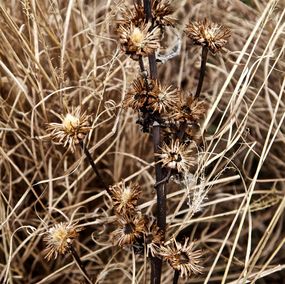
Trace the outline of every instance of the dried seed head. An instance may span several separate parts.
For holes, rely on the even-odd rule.
[[[176,20],[175,18],[171,17],[171,13],[172,15],[174,11],[174,8],[171,6],[170,1],[166,0],[154,0],[152,3],[152,16],[155,23],[160,26],[170,26],[174,27]]]
[[[176,141],[172,140],[170,146],[165,143],[163,145],[161,149],[161,154],[159,154],[162,164],[163,167],[167,167],[176,170],[180,173],[185,173],[189,172],[192,167],[196,164],[196,157],[193,144],[187,145],[189,144],[184,144],[180,143],[178,139]]]
[[[207,110],[207,106],[206,102],[202,100],[198,100],[198,98],[195,98],[192,94],[188,95],[184,93],[180,93],[180,102],[178,103],[174,109],[173,114],[169,117],[177,121],[185,121],[191,124],[193,123],[197,123],[201,118],[203,118]]]
[[[177,89],[172,89],[172,87],[170,86],[162,86],[157,82],[159,81],[155,81],[153,84],[153,88],[150,93],[149,96],[148,105],[148,109],[150,109],[154,111],[158,111],[160,113],[168,111],[166,110],[171,110],[176,106],[179,101],[179,97],[177,93]]]
[[[144,106],[148,98],[148,94],[144,79],[141,77],[139,77],[133,81],[131,89],[129,90],[123,103],[124,107],[130,107],[134,109],[134,110],[138,110]]]
[[[146,245],[147,251],[147,256],[151,255],[153,257],[157,255],[159,250],[160,245],[162,245],[164,240],[164,234],[162,230],[157,226],[156,222],[152,221],[153,222],[149,221],[146,233],[145,234],[145,239],[144,241]]]
[[[112,233],[113,240],[115,244],[121,247],[133,244],[136,240],[141,238],[143,235],[146,229],[146,221],[144,217],[139,214],[137,214],[133,216],[124,215],[120,216],[117,217],[118,228]]]
[[[127,186],[124,182],[121,183],[110,187],[110,189],[112,196],[113,204],[115,211],[119,214],[130,213],[134,211],[137,204],[138,199],[141,193],[141,189],[139,185],[131,183]]]
[[[44,238],[44,240],[47,244],[47,246],[45,250],[44,251],[46,255],[45,258],[47,258],[49,262],[52,258],[56,259],[58,255],[59,254],[63,254],[63,255],[68,252],[69,248],[69,247],[72,243],[74,239],[78,237],[78,232],[82,230],[82,229],[75,228],[75,227],[67,223],[58,223],[49,229]]]
[[[172,267],[174,269],[180,272],[181,277],[189,277],[193,274],[202,274],[203,267],[199,264],[201,263],[202,251],[193,249],[195,244],[193,241],[189,243],[189,239],[186,239],[183,245],[175,240],[170,243],[171,244],[161,246],[159,251],[159,255],[169,263]]]
[[[120,41],[123,51],[127,54],[131,54],[135,60],[139,56],[146,56],[155,52],[159,48],[160,44],[160,31],[157,27],[151,30],[150,29],[150,24],[141,23],[139,26],[135,26],[132,22],[125,22],[124,24],[120,24],[118,29],[118,33],[120,37]]]
[[[210,22],[206,18],[204,21],[192,22],[187,25],[185,31],[186,35],[193,40],[194,44],[205,46],[207,46],[212,53],[214,54],[221,50],[226,43],[231,34],[229,29],[223,26]]]
[[[64,147],[68,146],[73,153],[76,146],[80,141],[84,139],[86,135],[91,129],[89,122],[90,116],[85,114],[86,113],[81,114],[80,108],[76,108],[76,109],[71,111],[64,116],[60,115],[61,123],[49,123],[48,126],[47,131],[49,131],[51,137],[55,143],[64,145]]]

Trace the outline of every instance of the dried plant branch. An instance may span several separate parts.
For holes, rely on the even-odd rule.
[[[69,246],[69,250],[73,258],[79,269],[84,277],[87,284],[93,284],[93,282],[90,278],[80,258],[77,252],[74,248],[72,244],[70,245]]]
[[[195,98],[198,98],[200,95],[202,88],[205,74],[206,70],[207,57],[208,53],[208,48],[207,46],[203,46],[202,49],[201,66],[200,68],[199,79],[196,92],[195,94]]]
[[[95,163],[94,162],[92,157],[86,145],[82,139],[79,144],[83,151],[86,156],[87,159],[93,170],[99,179],[99,181],[104,189],[109,193],[109,195],[111,194],[110,190],[106,183],[105,183],[104,179],[100,173]]]

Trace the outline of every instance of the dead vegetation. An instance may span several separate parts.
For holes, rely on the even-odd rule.
[[[83,283],[82,271],[75,265],[76,261],[70,254],[60,255],[48,262],[44,252],[46,245],[44,238],[48,229],[58,223],[72,224],[73,236],[79,237],[72,242],[93,283],[144,283],[150,279],[150,265],[146,257],[136,255],[133,250],[114,245],[114,231],[121,227],[117,223],[111,197],[102,185],[102,178],[107,185],[115,185],[122,181],[141,185],[137,209],[150,216],[156,209],[153,145],[149,133],[143,133],[136,123],[138,117],[132,109],[124,110],[123,104],[133,81],[140,74],[139,65],[121,51],[115,25],[122,16],[122,6],[128,1],[46,1],[0,1],[0,233],[0,283]],[[206,283],[280,283],[284,277],[284,226],[283,213],[285,204],[284,191],[284,109],[285,68],[284,53],[285,43],[284,0],[220,1],[177,0],[172,4],[175,8],[174,16],[178,21],[178,34],[181,35],[186,24],[206,18],[228,27],[232,34],[225,51],[218,55],[208,55],[206,74],[201,94],[208,104],[208,111],[200,126],[202,135],[198,163],[192,173],[185,177],[182,187],[172,180],[167,185],[167,241],[174,237],[181,241],[187,238],[195,243],[196,249],[203,250],[203,273],[191,276],[191,280],[179,278],[179,282]],[[179,55],[158,63],[159,79],[162,85],[171,85],[194,93],[199,79],[201,47],[190,45],[185,36],[181,36],[181,50]],[[60,116],[77,107],[90,116],[90,130],[84,140],[101,176],[96,175],[78,144],[74,145],[74,152],[51,141],[47,128],[48,123],[60,123]],[[161,283],[173,283],[173,270],[164,262]],[[170,32],[164,43],[166,49],[175,47],[177,35]],[[138,225],[147,222],[137,215]]]

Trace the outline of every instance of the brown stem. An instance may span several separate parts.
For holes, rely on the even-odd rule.
[[[198,98],[200,95],[202,89],[205,73],[206,69],[206,65],[208,52],[208,48],[207,46],[203,46],[202,51],[201,65],[200,70],[199,80],[195,96],[195,98]]]
[[[85,279],[86,283],[90,284],[94,284],[93,283],[90,278],[80,258],[78,254],[72,245],[71,243],[69,246],[69,250],[72,255],[74,260],[78,267]]]
[[[95,173],[99,179],[102,186],[109,194],[111,194],[110,190],[106,183],[105,184],[104,180],[101,175],[95,164],[91,155],[85,143],[81,140],[80,142],[80,146],[83,150],[88,160],[88,161],[92,168]]]
[[[173,280],[173,284],[178,284],[179,277],[180,273],[178,270],[175,270]]]
[[[165,236],[166,224],[166,195],[165,182],[161,182],[164,178],[164,172],[161,163],[156,163],[155,168],[156,181],[157,205],[157,224]],[[155,257],[151,257],[151,284],[160,284],[161,280],[162,264],[162,259]],[[156,121],[154,121],[152,130],[153,138],[154,150],[154,154],[159,153],[161,144],[161,129],[159,123]],[[157,80],[157,69],[156,58],[155,53],[148,55],[149,64],[150,78],[153,80]],[[151,0],[143,0],[144,6],[145,17],[147,22],[152,22]],[[155,160],[158,161],[158,158],[155,154]]]

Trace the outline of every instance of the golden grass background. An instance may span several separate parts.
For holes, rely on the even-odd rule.
[[[74,154],[47,139],[46,124],[57,120],[57,114],[65,113],[64,107],[80,106],[92,115],[92,130],[88,138],[88,144],[101,172],[110,184],[126,179],[139,182],[143,189],[140,207],[143,212],[153,212],[155,205],[153,151],[149,135],[142,133],[136,123],[136,115],[131,111],[121,110],[121,103],[131,82],[139,72],[137,64],[121,53],[115,32],[116,22],[120,17],[120,5],[128,1],[100,0],[95,1],[16,0],[0,2],[0,230],[0,283],[81,283],[82,276],[69,256],[61,256],[50,262],[46,261],[42,252],[44,248],[43,235],[49,225],[62,221],[72,221],[85,228],[76,246],[95,283],[143,283],[150,278],[148,263],[144,258],[134,257],[131,252],[114,247],[109,237],[112,226],[106,224],[112,220],[111,201],[106,192],[99,187],[99,183],[79,148]],[[285,4],[283,0],[223,1],[214,0],[208,1],[177,0],[173,1],[180,34],[189,20],[208,18],[230,28],[233,32],[226,51],[219,56],[209,56],[202,95],[208,100],[210,108],[203,124],[203,150],[195,177],[198,183],[189,186],[189,191],[179,187],[172,182],[168,186],[168,237],[179,234],[191,237],[205,253],[203,274],[189,279],[189,283],[282,283],[285,268],[284,247],[285,166],[284,135],[284,90]],[[158,66],[160,81],[191,91],[195,88],[199,76],[200,49],[190,45],[183,36],[180,55]],[[208,193],[198,213],[192,215],[191,197],[196,189]],[[166,263],[163,268],[162,283],[171,283],[173,273]]]

